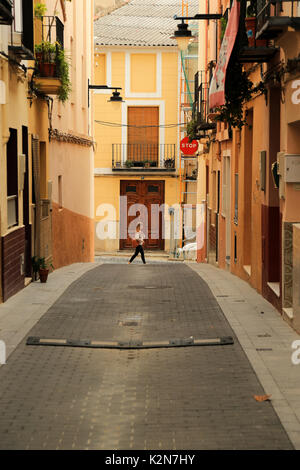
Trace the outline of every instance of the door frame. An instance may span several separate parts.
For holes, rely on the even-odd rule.
[[[120,180],[120,187],[119,191],[121,196],[126,195],[126,191],[122,191],[122,186],[125,187],[129,183],[139,183],[140,185],[150,183],[157,184],[158,182],[161,186],[161,200],[160,205],[165,205],[165,180],[125,180]],[[163,215],[160,211],[160,226],[159,230],[160,234],[160,242],[158,248],[151,248],[151,250],[160,251],[164,251],[165,247],[165,241],[163,237],[163,221],[162,217],[164,217],[164,212]],[[120,238],[119,241],[119,250],[124,250],[128,249],[123,246],[124,240]],[[121,232],[121,207],[119,207],[119,214],[120,234]],[[126,229],[128,234],[128,208],[127,206],[126,221]],[[151,229],[151,226],[148,226],[148,230]],[[149,214],[148,216],[148,224],[149,222]]]

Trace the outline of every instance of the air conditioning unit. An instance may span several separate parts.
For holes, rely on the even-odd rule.
[[[22,45],[22,33],[18,32],[13,32],[12,37],[12,41],[10,45],[14,47],[21,47]]]
[[[300,183],[300,154],[284,154],[283,156],[281,155],[279,159],[279,173],[282,177],[285,183]]]

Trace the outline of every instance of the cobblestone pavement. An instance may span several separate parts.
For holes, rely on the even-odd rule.
[[[234,345],[140,350],[114,350],[44,346],[26,346],[26,337],[9,358],[8,363],[0,368],[0,449],[114,449],[119,450],[166,449],[291,449],[292,445],[275,412],[270,401],[256,402],[252,396],[265,393],[240,345],[209,288],[199,275],[183,264],[156,263],[148,265],[103,264],[89,271],[71,285],[38,322],[27,336],[103,340],[127,340],[131,339],[158,340],[193,336],[197,338],[234,337]]]

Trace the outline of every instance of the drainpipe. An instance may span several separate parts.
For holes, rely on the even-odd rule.
[[[174,212],[175,212],[174,208],[169,208],[170,222],[170,236],[169,255],[170,258],[176,257],[175,256],[176,251],[175,253],[174,238]]]
[[[1,226],[6,228],[7,222],[7,209],[4,205],[7,198],[5,180],[6,182],[6,156],[5,147],[8,141],[10,136],[8,124],[8,107],[7,103],[9,102],[9,66],[8,59],[4,58],[1,58],[1,79],[5,85],[5,99],[4,103],[0,105],[1,109],[1,150],[4,166],[1,173],[2,181],[5,184],[0,184],[1,218]],[[2,237],[2,230],[0,234]]]

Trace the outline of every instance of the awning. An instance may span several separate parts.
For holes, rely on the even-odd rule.
[[[226,72],[227,68],[238,31],[239,27],[240,6],[240,2],[234,0],[234,2],[229,17],[226,29],[221,46],[218,60],[214,74],[211,83],[209,93],[209,109],[211,110],[217,107],[225,104],[225,88]]]

